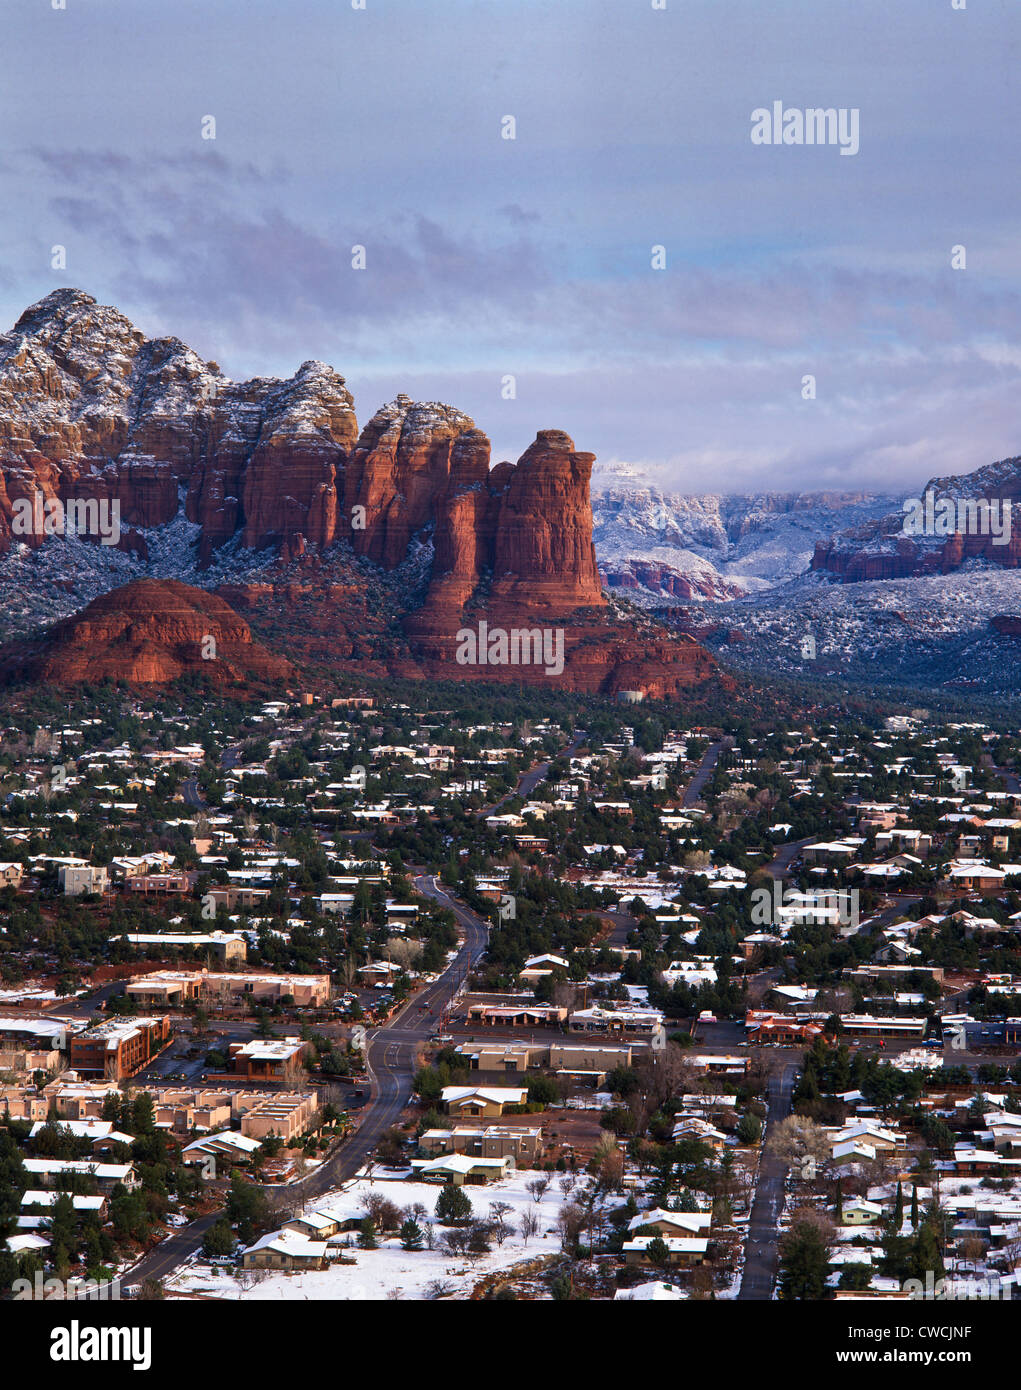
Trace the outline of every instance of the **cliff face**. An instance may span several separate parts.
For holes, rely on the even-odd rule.
[[[969,560],[980,559],[1007,569],[1021,567],[1021,458],[1009,458],[966,475],[931,478],[920,494],[917,513],[895,512],[860,527],[848,529],[826,541],[817,542],[810,569],[834,575],[844,583],[952,573]],[[991,506],[992,512],[984,517],[982,510]],[[932,497],[927,510],[924,505],[926,497]]]
[[[307,361],[289,381],[267,378],[235,384],[175,338],[147,340],[123,315],[77,290],[58,290],[25,312],[10,333],[0,337],[0,553],[17,540],[38,548],[46,538],[34,530],[26,534],[12,528],[13,507],[18,498],[94,499],[119,503],[122,527],[150,528],[165,525],[179,513],[183,491],[185,516],[200,527],[199,552],[203,563],[241,528],[247,547],[286,542],[299,534],[328,545],[335,531],[336,476],[357,436],[357,422],[344,379],[324,364]]]
[[[55,625],[36,646],[21,645],[5,652],[4,668],[9,676],[62,685],[110,680],[135,685],[162,684],[188,673],[203,674],[219,685],[278,680],[297,674],[291,664],[254,643],[248,625],[219,596],[173,581],[140,580],[104,595],[78,614]]]
[[[395,568],[406,556],[411,537],[433,519],[437,496],[447,489],[455,443],[462,434],[477,433],[472,419],[451,407],[434,403],[417,403],[400,394],[395,401],[381,408],[363,430],[346,469],[344,484],[344,517],[356,554],[364,555],[388,569]]]
[[[589,482],[594,455],[577,451],[571,438],[560,430],[542,430],[515,466],[505,462],[488,471],[488,442],[479,431],[466,432],[456,442],[446,487],[438,500],[432,575],[424,605],[404,622],[413,650],[429,674],[456,679],[539,683],[545,680],[558,687],[612,695],[640,688],[649,698],[666,698],[720,674],[709,654],[689,637],[671,634],[647,622],[639,632],[612,612],[603,594],[593,544]]]
[[[494,680],[554,681],[571,689],[670,693],[716,674],[712,659],[695,643],[651,627],[639,634],[607,606],[596,561],[589,484],[594,459],[560,430],[542,430],[516,463],[490,464],[490,441],[468,416],[450,406],[401,396],[377,411],[360,433],[345,379],[323,363],[306,361],[291,378],[232,382],[175,338],[148,339],[119,312],[76,290],[58,290],[30,308],[0,341],[0,557],[26,588],[35,574],[27,560],[52,540],[33,520],[49,504],[88,501],[119,506],[120,534],[108,539],[168,582],[142,581],[107,595],[53,631],[34,668],[42,678],[159,681],[195,668],[195,634],[216,636],[218,647],[269,673],[275,660],[253,646],[247,627],[228,607],[209,612],[176,576],[208,570],[228,542],[225,593],[247,609],[279,647],[377,672]],[[507,663],[459,659],[459,632],[480,621],[500,631],[559,632],[563,659]],[[69,551],[68,569],[49,581],[73,593],[88,561],[81,547]],[[87,598],[114,580],[99,566],[78,592]],[[28,502],[34,527],[21,527]]]

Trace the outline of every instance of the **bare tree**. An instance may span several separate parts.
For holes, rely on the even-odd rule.
[[[821,1126],[806,1116],[790,1115],[773,1129],[765,1145],[766,1151],[778,1157],[792,1166],[797,1174],[810,1179],[814,1177],[817,1166],[829,1159],[831,1151],[829,1135]]]
[[[549,1174],[544,1174],[533,1179],[526,1183],[526,1189],[536,1204],[540,1204],[551,1184],[552,1179]]]
[[[540,1224],[538,1215],[534,1210],[526,1209],[522,1214],[520,1220],[520,1229],[523,1245],[527,1246],[530,1239],[538,1233]]]
[[[424,1292],[427,1300],[433,1301],[449,1297],[454,1291],[454,1286],[448,1282],[438,1279],[429,1282],[425,1287]]]
[[[501,1201],[491,1202],[489,1207],[493,1236],[501,1247],[508,1235],[512,1233],[513,1227],[509,1226],[506,1218],[513,1211],[513,1207],[508,1203]]]
[[[556,1228],[560,1235],[562,1248],[565,1253],[571,1253],[576,1250],[581,1234],[587,1223],[589,1215],[583,1207],[576,1203],[565,1203],[560,1209],[556,1221]]]

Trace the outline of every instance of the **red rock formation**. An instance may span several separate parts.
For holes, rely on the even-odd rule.
[[[163,684],[187,673],[199,673],[222,685],[285,679],[297,673],[290,663],[253,642],[249,626],[219,596],[173,581],[139,580],[101,596],[81,612],[53,626],[38,645],[17,644],[5,650],[2,665],[7,676],[63,685],[109,681],[138,685]]]
[[[843,583],[950,573],[971,559],[980,558],[1005,568],[1021,567],[1021,457],[1000,461],[967,475],[930,479],[920,495],[925,523],[935,532],[916,541],[904,533],[906,513],[897,513],[844,532],[828,541],[817,543],[810,569],[836,575]],[[953,524],[962,527],[945,536],[936,529],[936,508],[947,501],[954,503]],[[988,518],[982,519],[982,505],[991,501],[997,508],[995,515],[1007,536],[997,535]],[[925,502],[930,493],[932,497],[931,521]]]
[[[489,468],[489,441],[469,417],[448,406],[399,397],[378,411],[359,435],[345,380],[322,363],[305,362],[291,380],[261,379],[235,384],[173,337],[149,340],[122,315],[78,291],[60,289],[28,310],[0,343],[0,552],[22,539],[37,547],[44,535],[16,535],[11,524],[18,499],[119,501],[122,548],[145,559],[153,548],[165,566],[166,542],[147,533],[183,515],[198,527],[199,562],[208,565],[217,549],[235,537],[246,548],[277,547],[278,563],[258,585],[232,590],[271,639],[312,660],[359,663],[359,670],[486,679],[546,680],[581,690],[645,689],[647,694],[670,693],[716,673],[712,660],[695,642],[649,624],[638,635],[606,606],[593,547],[589,481],[593,459],[560,430],[542,430],[518,462]],[[143,581],[118,591],[58,627],[33,658],[41,679],[161,681],[187,670],[209,670],[195,651],[195,635],[220,634],[220,669],[230,672],[235,648],[239,670],[280,671],[279,661],[253,646],[246,624],[228,609],[210,613],[186,586]],[[531,666],[469,670],[455,661],[460,628],[482,620],[507,630],[564,629],[565,667],[552,676]],[[409,565],[407,588],[385,577],[411,557],[423,557],[431,534],[434,560],[424,603],[408,614],[422,570]],[[339,539],[383,572],[344,567]],[[395,635],[403,617],[408,642]]]
[[[492,606],[522,609],[523,614],[543,607],[555,611],[604,603],[593,542],[589,482],[595,455],[575,451],[572,439],[560,430],[542,430],[511,472],[500,495],[493,564]]]
[[[673,596],[686,601],[699,598],[726,600],[743,597],[747,591],[743,585],[730,581],[711,571],[696,570],[691,573],[683,573],[668,565],[630,557],[622,561],[608,561],[600,568],[604,581],[611,590],[645,589],[653,593]]]
[[[269,378],[234,384],[175,338],[148,340],[123,315],[77,290],[57,290],[25,312],[10,334],[0,336],[0,552],[19,539],[34,548],[44,543],[42,534],[12,535],[12,506],[18,498],[118,500],[122,525],[145,528],[163,525],[179,514],[179,490],[185,489],[185,516],[202,528],[199,543],[203,563],[241,528],[246,546],[291,542],[300,534],[317,545],[330,544],[336,531],[337,476],[357,435],[357,423],[344,379],[322,363],[306,362],[288,382]]]
[[[448,490],[454,442],[465,433],[476,435],[475,449],[485,440],[485,455],[488,463],[488,442],[476,429],[472,419],[451,407],[434,403],[416,403],[402,394],[395,401],[381,408],[363,430],[347,464],[344,477],[343,534],[350,528],[350,539],[356,552],[392,570],[405,558],[412,536],[434,518],[437,498]]]
[[[650,623],[640,635],[611,612],[603,595],[593,547],[589,482],[594,455],[576,452],[572,439],[560,430],[541,431],[516,465],[502,463],[487,473],[488,443],[476,430],[460,436],[453,450],[448,480],[437,504],[434,565],[425,604],[404,621],[415,654],[429,674],[442,678],[551,684],[555,687],[613,695],[624,689],[641,689],[651,698],[670,698],[683,689],[720,675],[711,656],[689,637],[669,633]],[[481,623],[487,624],[482,644],[487,650],[491,633],[530,633],[527,643],[517,642],[518,656],[527,651],[527,662],[463,660],[466,650],[459,633],[482,634]],[[564,662],[539,660],[532,636],[549,633],[550,651],[559,639]]]

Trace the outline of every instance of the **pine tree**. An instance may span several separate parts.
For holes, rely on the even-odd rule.
[[[903,1225],[904,1211],[902,1184],[898,1181],[895,1203],[893,1218],[893,1228],[896,1233],[899,1233]]]
[[[423,1241],[423,1231],[414,1218],[409,1217],[402,1225],[400,1229],[400,1237],[402,1248],[408,1251],[418,1251],[422,1249]]]
[[[361,1221],[358,1242],[361,1248],[367,1250],[373,1250],[378,1248],[375,1222],[371,1216],[367,1216]]]
[[[440,1192],[435,1209],[437,1218],[443,1225],[453,1225],[462,1224],[470,1218],[472,1213],[471,1201],[463,1189],[452,1184],[446,1184]]]
[[[843,1225],[842,1194],[842,1180],[839,1176],[836,1181],[835,1204],[835,1220],[838,1225]]]
[[[919,1217],[917,1185],[913,1185],[911,1202],[910,1215],[911,1222],[913,1230],[917,1230]]]

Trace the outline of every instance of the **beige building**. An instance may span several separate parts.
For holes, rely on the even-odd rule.
[[[242,1265],[244,1269],[271,1269],[291,1272],[324,1269],[327,1263],[327,1242],[313,1240],[294,1230],[285,1228],[266,1234],[242,1253]]]
[[[525,1104],[527,1097],[527,1090],[523,1088],[491,1087],[465,1087],[452,1086],[444,1088],[441,1094],[442,1103],[447,1112],[465,1118],[499,1119],[507,1106]]]
[[[200,1089],[144,1087],[153,1097],[155,1122],[161,1127],[183,1136],[194,1130],[209,1131],[224,1129],[236,1124],[245,1137],[261,1139],[272,1133],[286,1140],[308,1132],[315,1125],[320,1107],[317,1094],[312,1090],[272,1092],[214,1087]]]
[[[490,1158],[513,1157],[517,1167],[530,1167],[535,1163],[542,1149],[542,1133],[538,1127],[489,1126],[482,1128],[460,1126],[453,1129],[434,1129],[425,1131],[419,1140],[422,1151],[429,1155],[460,1154]]]

